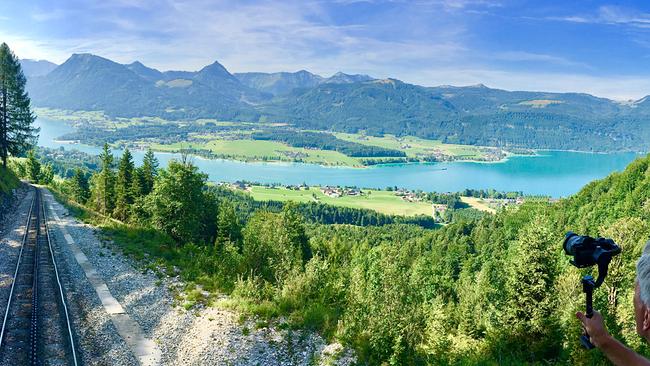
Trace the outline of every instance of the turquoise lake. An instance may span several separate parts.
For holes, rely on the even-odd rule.
[[[549,195],[553,197],[564,197],[577,192],[583,186],[592,180],[602,178],[613,172],[622,170],[632,161],[641,155],[630,153],[595,154],[589,153],[556,151],[541,151],[538,156],[517,156],[500,163],[486,163],[464,162],[398,164],[377,166],[366,168],[328,167],[310,164],[292,163],[249,163],[225,160],[208,160],[194,157],[194,163],[214,181],[232,181],[243,180],[266,183],[294,184],[355,186],[370,188],[384,188],[390,186],[441,192],[456,192],[466,188],[483,189],[493,188],[500,191],[522,191],[527,194]],[[61,121],[38,119],[36,123],[41,129],[38,145],[53,148],[75,149],[92,154],[100,154],[100,147],[56,142],[56,138],[73,129]],[[156,153],[163,168],[170,159],[179,158],[176,154]],[[144,151],[132,151],[136,163],[141,163]],[[118,156],[122,152],[115,149],[114,154]]]

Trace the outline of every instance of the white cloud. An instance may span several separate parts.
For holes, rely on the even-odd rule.
[[[650,28],[650,13],[645,13],[629,8],[608,5],[599,7],[595,13],[589,14],[566,16],[558,16],[548,17],[545,19],[552,20],[563,21],[577,23],[588,23],[614,25],[620,25],[638,28]]]
[[[69,14],[66,10],[58,9],[49,11],[38,9],[31,14],[32,19],[38,22],[44,22],[63,18]]]
[[[593,67],[585,63],[573,61],[562,57],[546,54],[534,53],[522,51],[509,51],[507,52],[496,53],[487,57],[489,57],[495,60],[510,61],[516,62],[521,61],[525,62],[527,61],[549,63],[566,66],[573,66],[590,69]]]
[[[510,90],[545,91],[550,92],[580,92],[617,100],[636,100],[650,94],[650,77],[629,75],[613,76],[594,76],[582,74],[566,73],[550,73],[516,72],[484,68],[437,68],[435,69],[423,70],[415,75],[407,75],[404,80],[429,85],[471,85],[482,83],[489,87]]]
[[[462,85],[481,83],[505,89],[564,91],[581,91],[618,99],[639,98],[650,92],[650,80],[636,76],[602,77],[564,72],[509,72],[492,65],[508,62],[551,64],[562,70],[575,69],[587,73],[591,66],[561,56],[524,50],[485,52],[467,46],[468,29],[466,13],[501,6],[501,2],[476,0],[423,0],[414,2],[416,7],[399,14],[393,13],[382,19],[380,24],[347,22],[342,24],[333,22],[322,1],[266,2],[251,3],[204,0],[120,0],[114,1],[88,0],[93,26],[100,24],[105,27],[85,34],[53,37],[48,34],[25,36],[26,32],[9,33],[0,31],[1,39],[8,42],[21,58],[48,59],[61,64],[72,53],[91,52],[125,64],[137,60],[160,69],[196,70],[219,59],[231,72],[252,71],[294,71],[305,69],[327,76],[337,71],[368,74],[377,77],[392,77],[423,85],[457,84]],[[647,14],[631,13],[625,9],[602,7],[595,14],[553,19],[574,22],[608,22],[614,24],[631,24],[636,27],[650,19]],[[404,28],[426,36],[414,37],[396,37],[393,33]],[[376,27],[392,32],[390,37],[375,34]],[[41,14],[33,21],[44,22],[57,20]],[[131,16],[135,13],[146,14],[146,20]],[[358,2],[354,0],[337,0],[345,3]],[[427,10],[426,16],[419,18],[423,10]]]

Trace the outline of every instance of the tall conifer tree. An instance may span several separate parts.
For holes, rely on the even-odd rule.
[[[129,208],[133,201],[132,189],[134,172],[134,165],[131,153],[128,148],[126,148],[119,162],[116,186],[115,190],[116,192],[116,202],[114,214],[117,219],[122,220],[128,219],[129,213]]]
[[[101,161],[102,167],[101,171],[93,176],[92,193],[92,200],[96,209],[104,215],[112,215],[115,205],[115,174],[113,170],[113,162],[114,158],[107,143],[105,144],[103,150],[99,157]]]
[[[31,149],[36,141],[38,130],[32,126],[35,117],[31,110],[29,96],[25,90],[26,80],[17,57],[13,53],[5,42],[0,47],[0,158],[4,167],[6,167],[9,154],[14,155],[19,155]]]
[[[152,192],[154,184],[155,179],[158,174],[158,167],[159,163],[152,150],[148,149],[143,159],[143,164],[140,169],[142,174],[141,176],[143,180],[141,190],[142,188],[142,194],[146,195]]]
[[[90,194],[88,180],[85,173],[78,167],[75,171],[74,175],[70,181],[71,187],[71,192],[74,200],[81,204],[85,204]]]

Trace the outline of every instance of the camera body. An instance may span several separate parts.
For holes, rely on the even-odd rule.
[[[595,288],[601,285],[607,273],[607,268],[612,257],[620,253],[621,249],[613,240],[600,237],[594,238],[587,236],[581,236],[569,231],[565,236],[563,247],[566,254],[572,256],[571,264],[579,268],[584,268],[598,265],[598,269],[599,273],[598,278],[595,283]]]
[[[621,252],[621,248],[611,239],[606,239],[601,237],[597,238],[593,238],[588,236],[580,236],[570,231],[566,234],[563,246],[565,253],[574,257],[570,263],[579,268],[589,267],[604,262],[609,262],[613,256]]]

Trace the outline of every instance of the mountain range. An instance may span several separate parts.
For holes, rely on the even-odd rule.
[[[582,93],[559,93],[499,90],[480,85],[462,87],[450,86],[426,87],[407,83],[394,79],[375,79],[366,75],[350,75],[339,72],[327,78],[306,71],[269,73],[253,72],[232,74],[217,61],[198,71],[160,71],[137,62],[125,65],[92,54],[74,54],[60,66],[42,61],[22,60],[23,68],[28,80],[28,90],[35,106],[74,110],[102,110],[110,116],[128,117],[139,116],[157,116],[169,119],[192,119],[205,117],[241,121],[277,121],[288,122],[299,128],[380,134],[412,135],[455,143],[510,147],[569,149],[585,151],[650,151],[650,98],[646,97],[634,102],[623,103]]]

